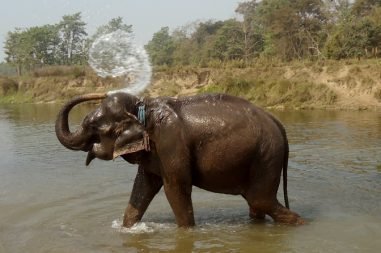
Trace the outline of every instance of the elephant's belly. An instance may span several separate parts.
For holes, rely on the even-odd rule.
[[[244,177],[239,172],[238,175],[235,173],[229,173],[229,171],[219,172],[220,171],[213,172],[197,171],[193,176],[193,185],[208,191],[219,193],[231,194],[236,195],[244,193],[247,188],[248,182],[248,178]]]
[[[250,178],[250,170],[254,169],[254,165],[256,145],[248,138],[239,137],[231,135],[229,137],[222,139],[217,138],[213,141],[199,145],[193,156],[197,159],[194,164],[192,178],[194,185],[206,190],[214,192],[230,194],[242,194],[247,188],[251,179]]]
[[[250,169],[253,165],[247,160],[241,158],[236,158],[232,160],[222,159],[206,159],[199,161],[198,166],[193,170],[192,179],[194,185],[203,189],[210,191],[219,193],[232,194],[236,195],[241,194],[246,190],[249,184],[250,180]]]

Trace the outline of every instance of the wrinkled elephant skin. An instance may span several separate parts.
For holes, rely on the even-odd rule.
[[[125,93],[115,93],[111,95],[99,94],[90,94],[75,98],[67,103],[59,113],[56,123],[56,134],[61,143],[68,148],[89,152],[86,162],[88,165],[95,157],[106,160],[120,156],[129,162],[139,165],[130,200],[125,212],[123,226],[130,227],[141,219],[151,201],[163,186],[167,198],[174,213],[178,226],[189,227],[195,224],[191,198],[192,186],[218,193],[241,195],[248,202],[251,218],[263,219],[267,214],[277,222],[291,224],[302,224],[303,220],[295,213],[288,209],[287,184],[287,168],[289,149],[285,130],[281,123],[270,114],[243,99],[223,94],[212,94],[178,98],[159,97],[141,99]],[[100,106],[86,116],[78,130],[71,134],[68,125],[68,114],[72,107],[79,103],[95,99],[102,99]],[[276,198],[280,182],[282,171],[286,208]]]

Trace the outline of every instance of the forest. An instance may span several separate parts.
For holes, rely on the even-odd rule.
[[[199,23],[194,27],[181,27],[170,33],[168,27],[163,28],[155,34],[146,47],[154,65],[169,65],[206,64],[212,61],[226,61],[237,60],[242,61],[246,64],[258,58],[274,58],[284,61],[310,59],[308,60],[331,59],[339,60],[350,58],[371,58],[380,56],[381,34],[381,0],[356,0],[352,4],[346,0],[333,1],[309,0],[264,0],[262,1],[249,1],[240,3],[235,11],[240,15],[241,19],[233,19],[222,21],[211,21]]]
[[[241,67],[249,66],[258,59],[275,59],[286,62],[296,60],[317,60],[332,59],[336,60],[349,59],[378,58],[381,54],[381,0],[267,0],[259,1],[253,0],[239,3],[235,10],[236,18],[225,20],[211,20],[193,23],[172,29],[168,27],[163,27],[155,33],[145,47],[154,66],[181,66],[212,67],[219,64],[229,62],[236,62]],[[125,24],[121,17],[112,18],[107,24],[99,27],[94,34],[89,35],[86,30],[86,24],[82,19],[81,12],[70,15],[64,15],[59,23],[25,28],[17,28],[8,32],[4,47],[7,64],[2,64],[1,70],[10,72],[9,66],[13,67],[18,75],[41,67],[55,65],[87,65],[89,47],[94,40],[102,34],[120,29],[133,34],[133,29],[132,25]]]

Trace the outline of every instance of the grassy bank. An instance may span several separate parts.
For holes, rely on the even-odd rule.
[[[104,92],[115,89],[120,88],[123,84],[120,79],[98,77],[92,70],[86,67],[53,66],[55,67],[48,67],[36,70],[22,77],[0,77],[0,103],[45,103],[65,101],[73,96],[93,92]]]
[[[238,64],[204,68],[200,69],[184,68],[161,69],[155,72],[155,81],[147,94],[154,95],[162,94],[172,96],[193,94],[207,92],[221,92],[244,97],[255,103],[265,107],[278,108],[294,108],[305,109],[309,108],[330,109],[362,109],[381,110],[381,61],[371,60],[360,61],[356,60],[344,61],[304,62],[293,62],[289,63],[275,62],[261,62],[253,63],[248,67],[241,68]]]
[[[151,87],[142,95],[149,96],[182,96],[208,92],[221,92],[243,97],[262,106],[276,108],[303,108],[348,109],[381,109],[381,62],[375,60],[353,61],[295,62],[287,63],[266,61],[254,62],[244,68],[242,63],[216,64],[202,68],[186,67],[159,68],[154,71]],[[99,78],[90,68],[76,67],[51,67],[32,72],[29,76],[18,78],[0,78],[0,103],[23,103],[28,102],[39,103],[54,102],[66,100],[76,95],[92,92],[103,92],[120,88],[126,85],[123,80],[111,78]]]

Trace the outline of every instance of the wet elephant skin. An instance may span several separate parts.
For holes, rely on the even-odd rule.
[[[178,227],[189,227],[195,224],[191,197],[192,185],[212,192],[237,195],[241,195],[248,202],[251,218],[262,219],[268,214],[276,222],[291,224],[302,224],[303,220],[288,208],[287,185],[287,168],[289,148],[285,129],[277,119],[267,112],[243,99],[223,94],[209,94],[178,98],[163,97],[142,99],[125,93],[114,93],[109,95],[101,94],[90,94],[75,98],[64,105],[56,120],[56,134],[61,143],[68,148],[88,152],[86,164],[95,158],[110,160],[120,155],[128,162],[139,165],[129,203],[125,212],[123,225],[129,227],[141,220],[149,204],[160,189],[164,186],[164,191],[175,216]],[[74,133],[70,132],[68,125],[68,115],[72,107],[79,103],[100,98],[101,104],[86,116],[81,125]],[[141,142],[144,136],[148,136],[150,149],[142,149],[131,152],[126,151],[131,144]],[[286,208],[277,200],[276,196],[280,182],[282,171],[285,203]],[[138,119],[139,107],[144,109],[145,122]]]

